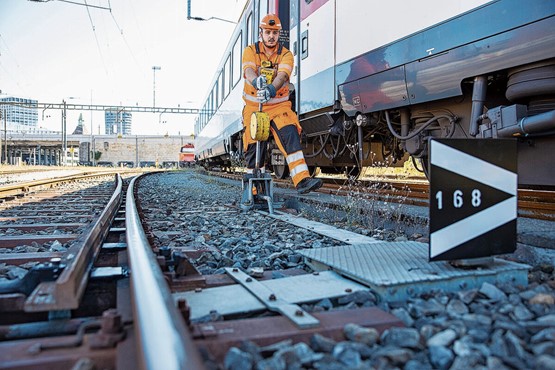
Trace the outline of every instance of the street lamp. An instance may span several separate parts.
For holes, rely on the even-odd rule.
[[[156,102],[155,84],[155,80],[156,72],[157,70],[161,70],[161,67],[159,66],[152,66],[153,74],[153,107],[157,106],[156,105],[155,100]]]
[[[65,99],[62,100],[63,103],[62,118],[62,152],[61,165],[64,166],[66,165],[67,153],[66,154],[67,148],[67,134],[66,130],[67,128],[66,115],[67,111],[67,107]]]
[[[90,142],[89,151],[90,157],[87,159],[89,159],[90,165],[94,166],[95,162],[94,154],[94,148],[93,121],[93,111],[91,108],[90,117]],[[91,88],[90,93],[90,104],[92,107],[93,103],[93,91]]]
[[[4,153],[2,153],[1,146],[2,143],[0,139],[0,164],[2,164],[2,159],[4,159],[4,164],[7,164],[8,160],[8,156],[7,135],[7,115],[6,106],[3,106],[3,116],[2,114],[4,125],[4,142],[5,148]]]
[[[62,116],[62,155],[61,162],[62,166],[65,166],[67,161],[67,108],[67,104],[65,99],[71,100],[74,99],[79,99],[79,97],[75,97],[72,96],[65,98],[62,101],[63,105]]]

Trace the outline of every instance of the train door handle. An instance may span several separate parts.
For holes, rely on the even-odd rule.
[[[301,59],[304,59],[308,57],[308,30],[306,30],[302,33],[301,38]]]

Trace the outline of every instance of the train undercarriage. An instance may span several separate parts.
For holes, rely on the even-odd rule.
[[[402,166],[406,160],[412,160],[417,168],[428,175],[428,140],[434,138],[497,139],[515,138],[518,142],[518,158],[519,186],[555,188],[555,171],[549,153],[555,153],[555,58],[512,69],[469,78],[461,83],[462,95],[450,98],[413,105],[366,113],[359,112],[350,117],[342,110],[339,101],[335,107],[300,117],[303,133],[302,137],[303,149],[310,172],[314,174],[318,167],[323,174],[343,174],[356,179],[364,167]],[[229,170],[242,165],[241,132],[227,140],[228,151],[226,155],[210,159],[205,165],[210,167],[219,166]],[[267,167],[274,171],[275,177],[282,178],[288,177],[288,171],[284,158],[270,137],[268,150]]]
[[[340,110],[336,113],[325,113],[309,117],[300,117],[304,132],[305,154],[309,167],[320,167],[324,173],[343,173],[357,177],[362,167],[399,166],[411,158],[423,172],[428,173],[428,140],[435,138],[499,139],[515,138],[518,142],[518,161],[519,183],[524,186],[555,186],[555,171],[549,153],[555,153],[555,58],[508,70],[470,78],[462,82],[462,96],[375,112],[358,113],[350,118]]]

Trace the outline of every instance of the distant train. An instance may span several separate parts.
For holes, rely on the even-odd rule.
[[[195,147],[193,143],[187,143],[182,146],[179,153],[179,167],[181,168],[185,167],[189,167],[195,164],[196,163],[195,156]]]
[[[429,166],[429,138],[461,138],[486,139],[518,138],[518,171],[520,185],[554,187],[555,183],[553,156],[555,147],[555,1],[531,0],[524,2],[517,0],[424,0],[411,2],[402,0],[379,1],[357,0],[270,1],[252,0],[247,3],[222,58],[195,126],[197,159],[205,166],[232,167],[242,159],[241,131],[242,85],[241,55],[246,45],[258,41],[258,22],[266,13],[277,13],[282,21],[282,42],[295,54],[295,67],[290,80],[294,87],[291,97],[303,128],[303,150],[310,169],[320,168],[323,173],[345,173],[356,177],[363,166],[400,165],[410,157],[425,173]],[[278,177],[288,176],[284,158],[270,138],[268,164]]]

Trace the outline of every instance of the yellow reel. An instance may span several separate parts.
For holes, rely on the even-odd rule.
[[[250,130],[251,139],[258,141],[265,141],[268,139],[270,131],[270,121],[269,117],[267,113],[258,111],[259,112],[255,112],[251,115]]]

